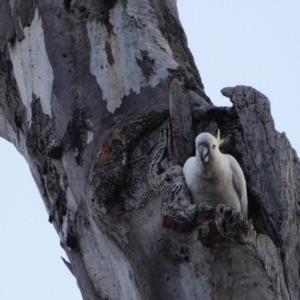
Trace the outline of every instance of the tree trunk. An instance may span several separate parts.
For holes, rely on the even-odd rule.
[[[71,264],[70,269],[76,278],[84,299],[156,299],[300,299],[300,245],[298,241],[300,208],[299,161],[285,136],[275,130],[268,99],[251,87],[224,88],[221,92],[233,102],[233,108],[214,107],[206,94],[179,21],[175,0],[113,0],[63,0],[12,0],[0,2],[0,136],[13,143],[27,161],[48,210],[49,218],[58,233]],[[225,141],[222,150],[233,155],[240,163],[247,181],[250,221],[244,220],[235,211],[192,204],[182,174],[182,166],[187,158],[193,155],[195,135],[206,130],[215,134],[218,127]]]

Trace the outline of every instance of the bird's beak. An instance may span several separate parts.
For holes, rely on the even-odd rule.
[[[208,162],[209,158],[209,149],[204,145],[200,145],[198,149],[199,152],[199,156],[202,162]]]

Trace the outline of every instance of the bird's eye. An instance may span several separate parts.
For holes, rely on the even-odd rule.
[[[212,147],[212,149],[215,149],[216,145],[215,147],[215,143]]]

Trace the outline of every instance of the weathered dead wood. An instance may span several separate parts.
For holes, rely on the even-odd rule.
[[[14,144],[27,161],[49,212],[49,219],[57,230],[84,299],[299,299],[299,246],[297,239],[299,228],[299,161],[285,136],[275,132],[268,99],[250,87],[225,88],[222,93],[234,103],[233,108],[220,108],[212,106],[210,99],[205,95],[200,77],[188,48],[185,36],[179,21],[175,1],[134,0],[130,1],[21,1],[0,3],[0,33],[0,135]],[[223,150],[235,156],[244,170],[248,188],[250,221],[245,221],[231,208],[220,204],[217,208],[191,204],[182,173],[182,166],[186,159],[193,154],[195,136],[202,131],[215,132],[218,126],[225,140]]]

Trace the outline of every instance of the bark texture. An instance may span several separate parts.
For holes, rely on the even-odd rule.
[[[275,130],[268,99],[253,88],[240,86],[221,90],[234,103],[231,108],[214,106],[206,95],[180,23],[175,0],[113,0],[63,0],[12,0],[0,2],[0,136],[13,143],[27,161],[49,213],[49,221],[53,223],[71,263],[65,262],[75,276],[84,299],[156,299],[300,299],[300,274],[299,216],[300,212],[299,159],[284,135]],[[233,155],[240,163],[247,181],[250,221],[242,220],[241,215],[228,206],[220,205],[216,208],[192,204],[182,174],[182,166],[187,158],[194,154],[194,137],[202,131],[216,132],[218,127],[225,139],[222,150]]]

